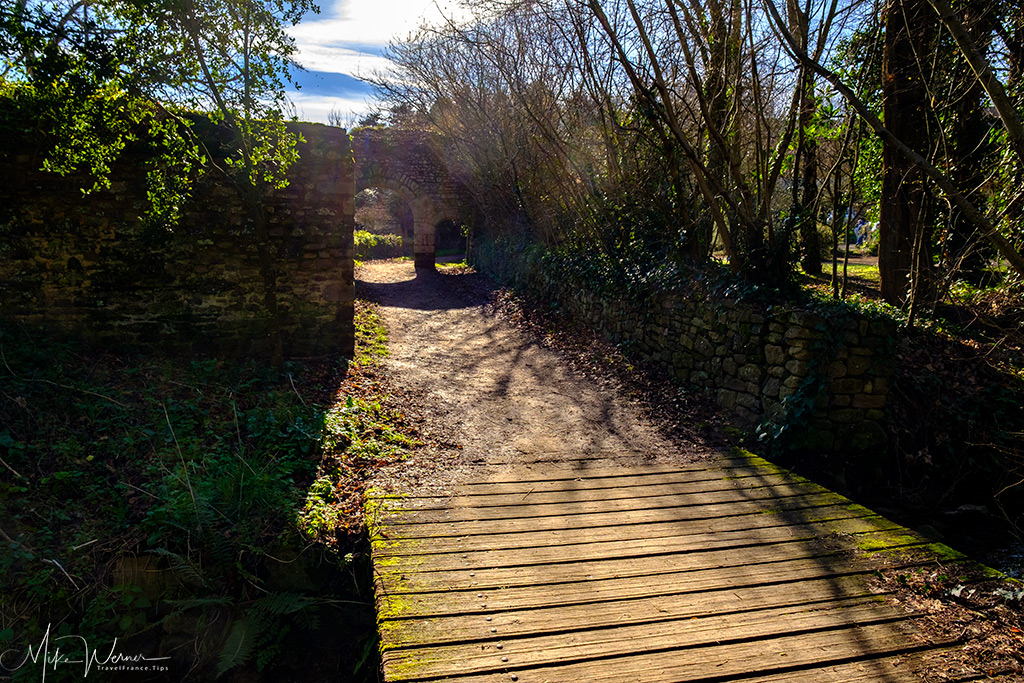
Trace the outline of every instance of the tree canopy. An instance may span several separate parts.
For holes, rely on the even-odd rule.
[[[1019,277],[1024,271],[1020,222],[1021,129],[1020,72],[1024,16],[1014,5],[961,0],[735,0],[490,0],[475,4],[471,20],[428,26],[389,49],[397,71],[379,76],[378,89],[392,103],[395,122],[432,127],[446,135],[482,201],[507,218],[495,231],[528,236],[551,247],[595,252],[618,264],[700,262],[720,255],[735,270],[759,282],[778,284],[790,278],[797,263],[810,273],[862,223],[878,224],[883,295],[894,304],[931,303],[957,278],[979,279],[1001,262]]]

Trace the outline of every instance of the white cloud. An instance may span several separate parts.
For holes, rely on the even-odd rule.
[[[322,72],[347,74],[359,78],[371,76],[378,71],[387,71],[393,64],[385,58],[373,53],[362,51],[339,45],[333,45],[327,42],[310,42],[300,48],[295,60],[308,70]]]
[[[308,69],[348,74],[353,76],[368,75],[375,69],[387,69],[388,61],[379,56],[382,49],[392,40],[404,38],[424,22],[436,24],[448,18],[464,18],[468,13],[457,1],[445,0],[337,0],[333,6],[325,6],[321,15],[310,16],[297,26],[290,29],[299,50],[298,61]]]
[[[327,123],[329,115],[333,112],[340,114],[346,122],[360,118],[371,112],[375,108],[373,99],[369,97],[361,98],[347,98],[298,93],[290,93],[290,98],[295,107],[295,113],[300,121]]]
[[[462,17],[467,13],[458,1],[446,0],[344,0],[334,0],[333,6],[324,5],[321,15],[309,17],[291,31],[300,44],[307,40],[320,43],[325,37],[328,42],[365,45],[382,47],[395,38],[403,38],[424,22],[439,23],[446,17]]]
[[[393,64],[379,54],[391,40],[404,38],[425,22],[436,24],[448,18],[462,18],[468,15],[458,0],[351,0],[331,0],[324,4],[322,15],[309,16],[289,31],[295,39],[298,50],[296,61],[310,71],[341,74],[363,78],[390,71]],[[318,92],[315,81],[304,80],[303,92],[290,94],[301,119],[326,122],[328,114],[332,109],[364,115],[374,108],[372,98],[361,99],[332,97]]]

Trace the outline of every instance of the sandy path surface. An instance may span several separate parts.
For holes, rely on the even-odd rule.
[[[364,264],[356,272],[357,296],[379,303],[389,336],[389,369],[396,385],[410,391],[430,422],[445,424],[446,440],[458,445],[447,468],[458,470],[471,464],[510,465],[527,462],[564,462],[566,466],[583,467],[597,459],[628,463],[689,457],[677,452],[640,414],[636,405],[618,392],[614,383],[589,380],[572,371],[558,352],[541,345],[495,313],[488,301],[494,285],[482,275],[416,271],[410,262],[390,261]]]

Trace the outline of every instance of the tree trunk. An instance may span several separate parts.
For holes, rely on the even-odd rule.
[[[987,104],[984,88],[963,57],[958,54],[954,66],[954,76],[957,98],[953,106],[949,138],[950,152],[954,162],[950,172],[952,181],[967,192],[984,184],[993,146],[989,143],[990,131],[985,119],[984,109]],[[980,235],[978,229],[957,209],[953,206],[948,235],[943,242],[943,259],[947,269],[959,269],[961,275],[974,284],[980,284],[988,259],[988,246]],[[969,0],[965,3],[963,23],[977,47],[984,55],[991,43],[993,28],[992,21],[993,15],[980,0]],[[975,194],[975,204],[984,206],[984,199]]]
[[[907,302],[911,291],[911,276],[918,278],[914,288],[918,301],[932,297],[932,252],[923,226],[925,199],[924,177],[919,169],[890,145],[883,143],[879,238],[879,266],[881,295],[890,304],[901,305]],[[930,7],[925,0],[891,0],[886,8],[885,37],[882,71],[883,117],[885,126],[894,136],[920,155],[927,158],[929,140],[927,110],[926,61],[935,31],[935,21]],[[923,239],[915,269],[915,238]]]
[[[802,148],[799,156],[802,162],[802,177],[800,182],[802,194],[798,208],[798,225],[802,250],[801,267],[807,274],[818,275],[822,273],[821,257],[815,207],[817,196],[817,169],[818,163],[816,138],[810,132],[816,109],[816,101],[814,97],[814,75],[810,69],[803,69],[803,76],[801,80],[801,105],[799,123],[802,141]]]

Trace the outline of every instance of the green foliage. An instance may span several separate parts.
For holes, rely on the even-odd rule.
[[[409,432],[403,413],[385,406],[386,398],[374,392],[366,396],[343,396],[325,413],[322,444],[325,457],[315,480],[308,489],[303,508],[298,517],[299,527],[307,539],[333,548],[347,536],[359,531],[351,524],[360,514],[352,507],[361,504],[361,498],[352,496],[351,479],[359,472],[403,458],[418,442]],[[386,333],[379,315],[374,307],[359,300],[355,309],[356,345],[355,374],[375,369],[380,359],[388,354]]]
[[[369,366],[376,365],[380,359],[388,356],[387,336],[381,316],[375,307],[359,300],[354,317],[356,356],[355,363],[360,366]]]
[[[0,539],[0,607],[20,646],[38,641],[49,622],[63,634],[81,635],[93,642],[155,643],[164,638],[190,638],[194,645],[176,651],[175,676],[194,666],[210,675],[242,666],[269,668],[289,653],[286,643],[313,628],[344,582],[337,570],[352,563],[331,544],[309,545],[326,534],[328,523],[306,512],[324,491],[317,469],[325,450],[356,459],[395,454],[411,442],[389,423],[390,413],[372,402],[342,399],[336,407],[328,404],[339,369],[288,363],[282,376],[260,364],[212,359],[183,360],[150,355],[100,355],[69,342],[0,329],[0,470]],[[280,556],[298,558],[317,553],[324,568],[335,567],[334,579],[310,592],[298,593],[277,577]],[[148,561],[148,580],[120,568],[126,556]]]
[[[286,171],[296,161],[299,137],[285,128],[286,84],[290,82],[294,42],[285,29],[318,8],[309,0],[160,0],[153,2],[102,0],[86,3],[29,1],[0,9],[0,56],[7,65],[0,80],[0,131],[46,140],[42,168],[62,174],[82,171],[92,179],[90,190],[108,188],[111,166],[128,145],[144,140],[154,149],[152,167],[147,169],[150,205],[145,213],[153,221],[168,226],[176,221],[197,169],[217,170],[235,183],[243,198],[259,204],[264,189],[286,186]],[[228,131],[219,148],[194,134],[192,111],[208,111],[214,124]]]
[[[377,234],[362,230],[355,230],[354,237],[355,258],[361,261],[379,259],[397,258],[409,254],[409,247],[404,242],[402,236],[393,234]]]

